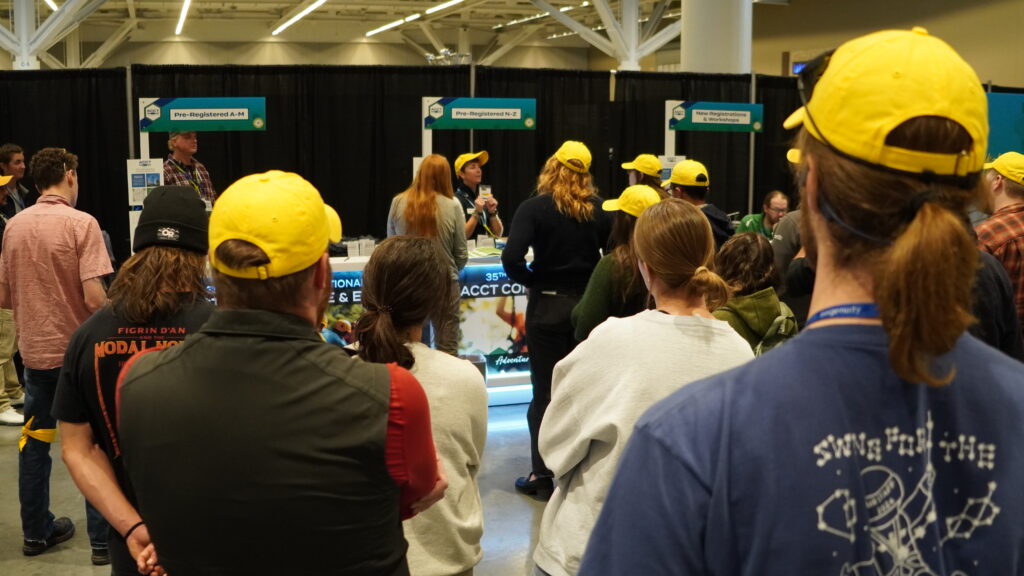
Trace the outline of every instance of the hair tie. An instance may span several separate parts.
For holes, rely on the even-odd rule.
[[[371,312],[390,313],[392,312],[392,307],[389,305],[376,306],[370,305],[364,305],[364,309]]]
[[[940,195],[934,184],[929,183],[928,187],[923,191],[912,196],[907,210],[908,215],[911,219],[916,216],[916,215],[925,203],[931,202],[939,199]]]
[[[700,266],[695,269],[693,276],[695,276],[701,272],[710,272],[710,271],[707,267],[703,266]]]

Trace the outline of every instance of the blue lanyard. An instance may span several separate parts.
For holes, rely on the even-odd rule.
[[[818,321],[839,318],[851,318],[874,319],[879,318],[878,306],[874,303],[848,303],[829,307],[819,311],[810,317],[805,324],[805,328]]]

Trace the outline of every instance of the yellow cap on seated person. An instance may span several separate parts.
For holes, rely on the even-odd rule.
[[[556,152],[555,156],[558,161],[566,167],[577,172],[584,173],[588,171],[592,160],[591,154],[588,148],[582,142],[574,141],[565,141]]]
[[[673,168],[670,179],[662,182],[663,187],[672,184],[686,186],[694,186],[709,187],[709,177],[706,167],[698,161],[688,159],[679,162]]]
[[[783,124],[788,129],[803,125],[814,138],[846,155],[868,163],[908,173],[963,177],[980,172],[985,159],[988,136],[987,100],[981,83],[973,69],[946,43],[918,27],[910,31],[890,30],[869,34],[844,43],[831,56],[806,105],[793,113]],[[956,154],[924,152],[887,145],[886,138],[894,129],[917,117],[941,117],[955,122],[964,128],[973,141],[971,147]]]
[[[622,211],[635,217],[639,217],[641,213],[649,207],[657,203],[661,200],[661,196],[652,188],[646,185],[634,185],[628,187],[620,194],[619,198],[607,200],[603,202],[602,207],[604,211]]]
[[[297,174],[274,170],[265,173],[246,176],[229,186],[219,197],[210,216],[209,229],[209,255],[212,266],[222,273],[237,278],[262,279],[283,277],[303,270],[314,264],[327,250],[328,243],[340,241],[342,234],[341,220],[335,210],[324,203],[317,188]],[[254,244],[266,253],[270,261],[267,265],[239,269],[230,268],[215,257],[217,247],[227,240],[242,240]]]
[[[640,154],[632,162],[622,163],[622,168],[628,170],[634,170],[650,176],[660,177],[662,168],[661,162],[656,156],[649,154]]]
[[[1017,152],[1008,152],[1001,155],[992,162],[984,165],[984,169],[993,169],[1004,177],[1020,185],[1024,185],[1024,155]]]
[[[0,175],[0,186],[4,186],[8,184],[13,177],[13,175],[8,175],[4,176]]]
[[[460,172],[465,164],[471,161],[475,160],[482,166],[488,162],[489,156],[486,151],[481,151],[474,153],[467,153],[459,155],[454,162],[454,166],[456,174]]]

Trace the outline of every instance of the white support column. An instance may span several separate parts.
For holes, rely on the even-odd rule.
[[[433,46],[436,51],[440,53],[442,51],[446,49],[445,45],[438,37],[435,33],[430,23],[421,21],[417,23],[422,32],[424,33]]]
[[[81,67],[81,45],[79,28],[77,26],[64,38],[65,52],[65,65],[67,68],[76,69]]]
[[[752,0],[682,0],[681,63],[682,71],[709,73],[739,73],[746,74],[751,72]]]
[[[40,65],[38,58],[28,49],[32,36],[35,31],[36,7],[34,0],[14,0],[14,30],[17,40],[17,49],[14,54],[13,69],[20,70],[39,69]]]
[[[472,55],[472,50],[469,33],[469,28],[466,24],[459,27],[458,38],[458,53],[463,54],[468,54]]]
[[[620,4],[621,14],[621,30],[623,46],[623,55],[620,61],[619,70],[640,70],[639,55],[640,13],[638,0],[621,0]]]

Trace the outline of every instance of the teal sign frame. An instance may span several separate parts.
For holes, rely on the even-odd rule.
[[[471,98],[443,97],[429,104],[424,122],[424,129],[437,130],[500,129],[505,130],[536,130],[536,98]]]
[[[686,131],[746,132],[754,132],[758,133],[763,131],[763,104],[755,104],[686,101],[682,101],[672,109],[668,124],[669,130]]]
[[[140,132],[203,131],[266,131],[266,105],[264,97],[232,97],[230,98],[141,98]]]

